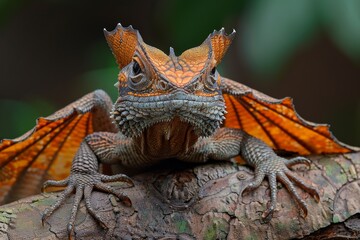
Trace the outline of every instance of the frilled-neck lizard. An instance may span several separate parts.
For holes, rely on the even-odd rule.
[[[120,70],[116,85],[119,95],[114,105],[104,91],[98,90],[86,95],[46,118],[38,118],[35,128],[18,138],[11,140],[3,140],[0,145],[0,202],[7,202],[37,193],[45,180],[44,187],[53,186],[65,187],[57,202],[42,214],[43,222],[75,191],[74,205],[68,225],[69,233],[73,230],[76,215],[80,202],[84,199],[87,210],[101,225],[106,226],[104,220],[100,218],[90,204],[91,193],[94,189],[114,194],[125,203],[130,205],[132,201],[125,195],[104,183],[116,181],[132,183],[129,177],[121,173],[109,176],[99,172],[99,165],[119,165],[135,168],[154,164],[162,160],[175,158],[182,161],[202,163],[209,160],[220,161],[231,161],[240,164],[239,156],[254,168],[255,176],[245,190],[251,190],[257,188],[267,176],[270,188],[270,204],[262,216],[266,221],[270,220],[275,209],[277,200],[277,181],[281,182],[288,190],[303,211],[303,215],[307,216],[307,205],[297,192],[294,183],[318,200],[319,196],[316,188],[298,177],[289,167],[298,164],[309,164],[309,160],[299,155],[352,152],[356,148],[343,144],[334,138],[326,125],[315,124],[304,120],[296,114],[291,98],[275,99],[239,83],[221,76],[216,68],[220,63],[234,36],[234,32],[227,36],[223,29],[215,31],[199,46],[185,51],[177,57],[171,47],[168,55],[158,49],[144,43],[138,31],[118,24],[115,30],[109,32],[104,30],[106,39],[114,55]],[[276,154],[277,150],[298,153],[297,157],[286,159]]]

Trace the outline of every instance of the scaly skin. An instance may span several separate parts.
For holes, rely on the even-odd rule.
[[[126,203],[131,203],[128,197],[103,183],[115,181],[123,181],[132,184],[131,180],[123,174],[108,176],[98,173],[98,163],[118,164],[128,167],[135,167],[153,164],[159,161],[175,157],[182,161],[205,162],[210,159],[222,161],[227,161],[239,155],[255,169],[255,179],[248,185],[247,190],[256,189],[267,176],[270,184],[271,199],[269,208],[263,214],[264,220],[270,220],[275,209],[277,192],[276,187],[277,181],[282,182],[298,203],[306,216],[307,212],[306,204],[296,192],[293,182],[316,198],[320,198],[316,189],[300,180],[288,167],[298,163],[309,164],[307,159],[298,156],[290,161],[277,156],[267,144],[239,129],[221,127],[226,111],[221,87],[222,79],[216,69],[232,39],[232,35],[228,36],[222,31],[213,33],[203,44],[196,48],[188,50],[178,57],[171,49],[169,57],[160,51],[145,44],[138,33],[131,28],[124,28],[120,25],[111,33],[106,33],[107,40],[114,53],[121,70],[118,76],[118,84],[119,96],[112,109],[112,118],[119,129],[119,133],[105,132],[96,132],[86,136],[73,161],[70,176],[64,181],[47,181],[44,186],[66,186],[57,203],[43,213],[43,221],[53,213],[75,189],[76,195],[68,226],[69,233],[73,231],[76,214],[82,197],[84,199],[89,213],[105,227],[105,223],[90,206],[90,196],[93,189],[99,190],[114,194]]]

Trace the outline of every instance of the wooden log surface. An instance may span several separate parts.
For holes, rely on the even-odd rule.
[[[319,190],[321,198],[319,204],[306,193],[299,189],[300,196],[307,202],[309,212],[307,218],[302,218],[297,204],[290,196],[286,189],[279,184],[277,211],[270,222],[264,223],[261,216],[269,200],[269,190],[266,180],[257,190],[243,195],[239,195],[247,182],[253,178],[253,171],[245,166],[238,166],[228,163],[211,163],[203,165],[187,165],[186,167],[153,169],[141,174],[133,176],[135,186],[131,188],[119,183],[111,184],[128,195],[132,201],[132,207],[126,207],[113,196],[105,193],[94,192],[92,196],[92,206],[105,221],[110,229],[104,230],[86,211],[85,206],[82,202],[77,217],[74,235],[77,239],[216,239],[292,239],[296,238],[313,239],[342,239],[337,237],[349,237],[345,239],[360,239],[360,153],[347,154],[310,157],[312,164],[310,171],[304,166],[295,167],[296,173],[306,181],[316,186]],[[73,196],[45,222],[43,227],[41,223],[41,211],[54,204],[59,193],[45,193],[39,195],[23,199],[0,207],[0,239],[68,239],[67,225],[73,201]]]

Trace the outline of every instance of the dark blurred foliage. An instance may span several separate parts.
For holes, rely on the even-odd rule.
[[[39,116],[45,116],[96,88],[105,89],[115,100],[117,93],[113,85],[116,81],[118,69],[103,36],[102,29],[112,30],[119,21],[125,26],[132,24],[135,28],[139,29],[145,42],[159,48],[167,53],[170,46],[174,47],[178,56],[184,50],[198,45],[215,29],[225,28],[227,32],[237,30],[237,35],[220,68],[222,74],[252,87],[274,97],[293,96],[298,112],[307,120],[330,123],[334,133],[341,141],[360,146],[360,1],[354,0],[300,0],[242,0],[232,0],[226,1],[204,0],[197,1],[189,0],[100,1],[48,0],[39,1],[11,0],[0,0],[0,138],[18,136],[34,126],[34,120]]]

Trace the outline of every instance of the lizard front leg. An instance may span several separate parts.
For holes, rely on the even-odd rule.
[[[295,188],[293,183],[307,192],[314,197],[316,201],[319,201],[319,195],[316,189],[310,185],[306,183],[292,171],[288,168],[297,164],[305,164],[310,166],[310,161],[303,157],[296,157],[288,160],[279,156],[267,145],[262,141],[238,129],[222,128],[214,133],[211,137],[202,139],[195,145],[191,154],[188,154],[185,160],[196,161],[205,161],[206,159],[221,160],[229,160],[234,157],[240,155],[250,166],[254,167],[255,173],[254,179],[244,188],[243,192],[255,189],[260,186],[265,177],[268,178],[270,190],[270,205],[262,216],[265,222],[271,220],[274,211],[276,207],[277,199],[277,181],[281,182],[287,189],[302,209],[305,218],[307,214],[307,206],[304,200],[300,197]]]
[[[121,160],[127,160],[120,158],[129,155],[129,151],[132,151],[134,157],[136,158],[135,151],[132,146],[132,141],[119,134],[104,132],[96,132],[86,137],[82,143],[73,161],[70,175],[67,179],[59,181],[50,180],[45,182],[43,188],[50,186],[67,186],[61,194],[59,198],[55,204],[43,212],[42,217],[43,222],[58,208],[62,205],[67,198],[71,195],[74,190],[76,191],[72,210],[68,225],[68,231],[70,236],[74,228],[74,224],[79,205],[84,197],[85,205],[88,211],[102,226],[106,228],[105,222],[95,212],[90,203],[91,193],[94,189],[113,194],[116,196],[127,205],[130,206],[132,201],[124,194],[115,190],[104,183],[119,181],[128,183],[133,186],[133,184],[129,177],[123,174],[119,174],[111,176],[105,175],[98,172],[99,162],[111,164],[116,163],[121,164]]]

